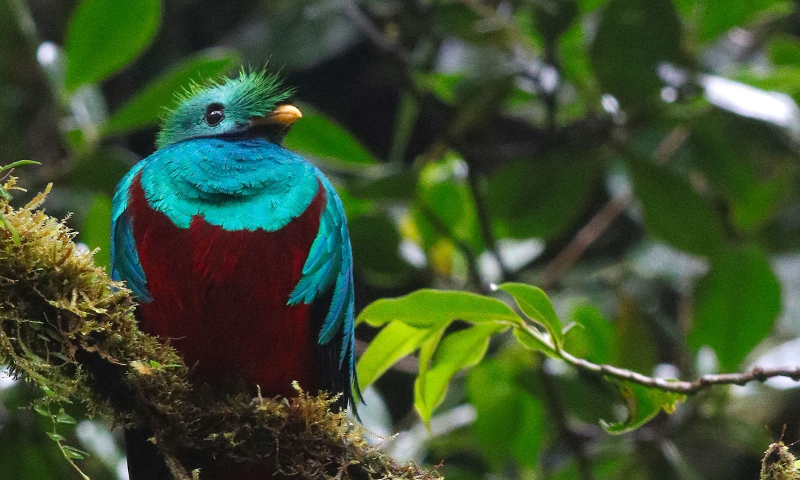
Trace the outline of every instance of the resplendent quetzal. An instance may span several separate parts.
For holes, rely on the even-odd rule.
[[[179,351],[196,378],[218,386],[233,380],[260,387],[263,396],[293,396],[292,380],[311,393],[321,390],[342,394],[339,406],[354,405],[353,390],[358,390],[354,359],[354,303],[351,247],[341,200],[323,173],[300,156],[280,146],[290,125],[301,116],[299,109],[284,103],[289,93],[272,74],[242,71],[237,78],[202,86],[195,85],[181,97],[177,106],[166,114],[157,141],[158,150],[134,166],[117,186],[112,209],[111,276],[125,281],[140,303],[137,313],[142,331],[167,339]],[[129,468],[132,480],[161,478],[166,470],[139,452],[132,452],[130,443],[146,441],[147,432],[128,432]],[[243,472],[204,472],[204,478],[263,478]]]

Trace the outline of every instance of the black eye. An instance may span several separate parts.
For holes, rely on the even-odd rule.
[[[206,123],[210,126],[215,126],[219,124],[224,118],[224,106],[218,103],[214,103],[207,106],[205,115],[205,119]]]

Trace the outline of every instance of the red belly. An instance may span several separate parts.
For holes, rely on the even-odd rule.
[[[305,212],[278,231],[229,231],[206,222],[202,216],[194,216],[188,229],[177,228],[167,216],[149,207],[138,177],[131,187],[130,209],[136,247],[153,301],[139,306],[141,328],[146,332],[168,339],[198,376],[213,383],[242,379],[252,385],[259,385],[265,396],[294,395],[290,382],[297,380],[305,390],[317,391],[321,384],[315,358],[317,335],[309,321],[309,305],[288,306],[287,302],[291,292],[302,276],[302,269],[318,230],[321,211],[325,203],[325,190],[321,188]]]

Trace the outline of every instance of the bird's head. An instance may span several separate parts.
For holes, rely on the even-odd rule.
[[[179,97],[177,106],[164,116],[162,128],[156,141],[159,148],[178,142],[194,138],[229,136],[259,136],[279,144],[294,121],[301,117],[300,111],[294,106],[282,103],[292,94],[291,90],[283,88],[278,77],[263,71],[247,72],[242,70],[237,78],[226,78],[221,82],[204,85],[194,84]]]

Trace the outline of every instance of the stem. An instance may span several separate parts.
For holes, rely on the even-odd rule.
[[[390,164],[399,166],[403,164],[407,146],[413,132],[419,113],[419,103],[417,97],[408,91],[404,91],[401,95],[397,112],[394,131],[388,160]]]
[[[33,17],[27,4],[24,0],[9,0],[12,11],[15,16],[18,27],[29,45],[35,53],[36,48],[42,43],[37,30]]]
[[[560,359],[579,370],[664,391],[688,395],[693,395],[714,385],[744,385],[753,381],[763,382],[774,377],[787,377],[800,382],[800,366],[777,368],[768,368],[756,367],[741,373],[708,374],[691,381],[671,380],[647,376],[634,371],[605,364],[597,364],[582,358],[576,357],[559,347],[557,343],[543,337],[537,328],[527,321],[510,324],[521,334],[528,335],[533,340],[532,344],[525,344],[530,348]]]
[[[344,0],[342,3],[346,15],[365,36],[376,46],[399,59],[406,64],[410,64],[412,59],[409,51],[385,35],[360,8],[356,0]]]
[[[545,90],[545,94],[543,99],[545,104],[547,117],[547,126],[548,130],[551,135],[555,133],[557,128],[557,105],[560,78],[552,89]],[[550,38],[546,40],[545,51],[545,63],[556,71],[560,77],[560,69],[558,64],[557,51],[557,38]],[[541,89],[541,81],[540,86]]]
[[[477,173],[475,173],[474,168],[470,168],[468,174],[468,181],[470,190],[475,204],[478,224],[484,242],[489,250],[496,259],[500,268],[501,276],[501,281],[513,279],[514,275],[507,267],[502,257],[495,237],[493,231],[493,225],[486,201],[479,184],[480,180]]]
[[[541,288],[546,290],[552,287],[556,280],[571,266],[579,259],[590,245],[595,242],[600,235],[607,230],[616,218],[626,210],[633,200],[632,195],[628,194],[609,201],[592,217],[588,223],[579,230],[568,244],[545,268],[542,273],[540,283]]]
[[[67,452],[61,442],[56,442],[62,454],[68,463],[76,470],[83,480],[91,480],[74,462],[72,458],[70,458]]]
[[[561,396],[553,380],[547,372],[540,366],[538,370],[542,383],[546,403],[555,420],[558,425],[561,435],[567,446],[572,452],[575,457],[582,480],[593,480],[592,466],[590,458],[586,451],[585,444],[586,438],[574,431],[569,425]]]
[[[634,197],[630,193],[608,201],[589,221],[586,225],[579,230],[565,248],[544,268],[541,279],[541,287],[546,290],[551,287],[562,274],[570,267],[577,262],[589,246],[596,241],[599,236],[609,228],[616,218],[626,210],[632,202]],[[688,138],[689,132],[685,127],[676,127],[666,135],[653,152],[652,157],[660,165],[667,163]]]
[[[422,205],[421,211],[425,217],[439,234],[453,241],[465,257],[467,262],[468,274],[471,281],[477,285],[483,293],[487,293],[491,292],[488,286],[483,284],[478,267],[477,257],[471,247],[463,240],[457,237],[433,210],[428,205]]]
[[[633,371],[604,364],[596,364],[584,359],[578,358],[562,350],[560,354],[561,359],[580,370],[613,378],[668,392],[678,393],[686,395],[693,395],[714,385],[744,385],[753,381],[763,382],[773,377],[787,377],[800,382],[800,366],[780,368],[766,368],[756,367],[741,373],[733,373],[704,375],[692,381],[670,380],[646,376]]]

